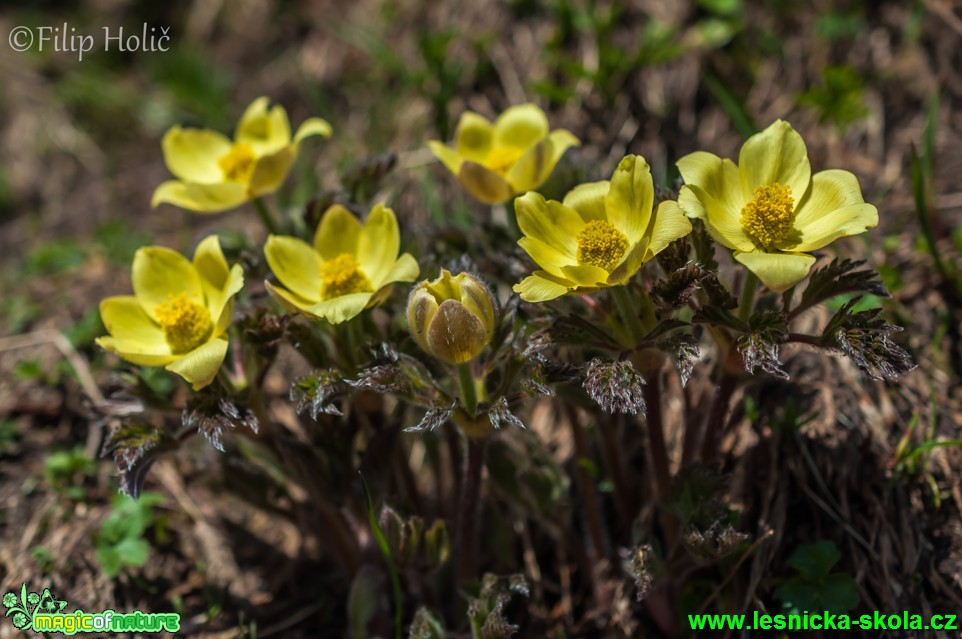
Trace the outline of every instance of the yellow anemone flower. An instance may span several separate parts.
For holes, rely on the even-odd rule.
[[[514,201],[518,222],[524,236],[518,243],[542,269],[515,285],[514,290],[527,302],[538,302],[550,300],[571,293],[587,293],[596,289],[624,284],[646,262],[676,239],[683,237],[691,231],[691,224],[675,201],[663,201],[653,212],[654,190],[649,166],[643,157],[630,155],[622,160],[610,180],[583,184],[570,191],[561,202],[547,201],[538,193],[530,192]]]
[[[567,149],[580,144],[579,140],[567,130],[559,129],[549,132],[549,124],[545,113],[537,106],[529,103],[508,108],[492,123],[481,115],[469,111],[462,114],[455,135],[455,147],[451,148],[438,141],[427,142],[431,151],[454,174],[465,189],[479,201],[491,204],[505,202],[515,195],[538,187],[546,180]]]
[[[199,244],[191,261],[176,251],[160,246],[143,247],[135,253],[132,268],[133,296],[117,296],[104,299],[100,306],[101,318],[110,335],[96,339],[98,345],[132,363],[148,366],[162,366],[186,379],[197,390],[211,383],[225,358],[228,345],[227,333],[233,310],[233,296],[243,288],[243,272],[239,265],[228,267],[217,237],[213,235],[206,238]]]
[[[154,192],[151,203],[154,208],[161,203],[169,203],[198,213],[213,213],[232,209],[251,199],[275,192],[283,182],[297,154],[299,143],[307,137],[316,135],[331,136],[331,126],[321,118],[310,118],[302,123],[292,138],[287,112],[279,104],[268,109],[269,98],[259,97],[248,106],[237,126],[233,141],[220,133],[206,129],[173,127],[163,137],[162,146],[166,167],[179,179],[163,182]]]
[[[809,252],[823,247],[840,237],[862,233],[878,224],[878,209],[864,201],[857,179],[852,173],[842,170],[825,170],[812,175],[804,141],[789,123],[779,120],[746,141],[741,149],[737,167],[732,161],[701,151],[684,156],[677,164],[685,183],[680,192],[678,203],[689,217],[702,219],[715,240],[734,251],[734,259],[748,268],[772,291],[784,292],[806,277],[816,260]]]
[[[400,236],[396,217],[391,209],[378,203],[363,224],[342,206],[334,205],[325,212],[315,233],[313,247],[298,238],[272,235],[268,238],[264,251],[269,266],[283,287],[264,282],[270,294],[290,311],[300,313],[314,319],[324,319],[335,325],[357,316],[361,311],[382,301],[388,295],[392,282],[413,282],[419,274],[419,266],[412,255],[405,253],[399,256]]]

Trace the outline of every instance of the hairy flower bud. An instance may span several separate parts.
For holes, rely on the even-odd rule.
[[[438,279],[431,281],[426,280],[417,285],[410,296],[407,311],[408,324],[412,335],[424,351],[447,363],[458,364],[469,361],[478,355],[490,341],[495,327],[495,303],[487,287],[474,276],[467,273],[461,273],[454,277],[445,268]]]

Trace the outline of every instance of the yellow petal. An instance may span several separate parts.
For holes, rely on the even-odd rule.
[[[193,265],[199,275],[205,295],[207,308],[216,326],[214,337],[221,335],[230,323],[230,309],[224,309],[231,297],[243,288],[243,270],[239,265],[229,268],[216,235],[211,235],[204,239],[195,250]]]
[[[239,264],[234,264],[231,269],[226,283],[221,296],[222,303],[219,309],[213,304],[209,302],[208,307],[211,311],[211,316],[215,321],[215,325],[214,336],[220,336],[226,331],[230,324],[233,311],[233,298],[244,286],[243,269]]]
[[[686,184],[681,188],[678,201],[679,206],[691,217],[700,217],[705,222],[706,228],[712,237],[721,244],[731,249],[746,251],[754,251],[754,244],[744,231],[740,221],[740,213],[736,215],[726,208],[722,206],[713,198],[696,185]],[[695,215],[691,213],[699,211],[703,211],[703,215]]]
[[[138,249],[135,254],[132,267],[132,283],[135,295],[142,308],[152,319],[157,320],[155,309],[170,298],[186,293],[192,302],[203,305],[205,300],[203,287],[199,275],[191,263],[180,253],[164,247],[153,246]]]
[[[626,236],[630,245],[638,243],[648,227],[652,210],[654,194],[653,184],[648,163],[640,156],[629,155],[622,159],[615,171],[610,182],[610,187],[605,199],[605,208],[608,220],[612,225]]]
[[[265,280],[264,282],[265,288],[272,297],[287,310],[293,313],[300,313],[316,302],[307,300],[280,286],[276,286]]]
[[[235,208],[248,200],[246,186],[240,183],[198,184],[171,180],[163,183],[156,189],[152,197],[151,206],[156,207],[162,203],[168,203],[192,211],[202,213],[215,213]]]
[[[816,173],[812,179],[812,187],[808,196],[800,204],[796,211],[795,228],[801,233],[801,240],[790,249],[797,251],[809,251],[819,249],[840,237],[858,234],[878,225],[878,211],[873,205],[865,203],[856,177],[848,171],[840,170],[829,170]]]
[[[314,248],[324,261],[332,259],[343,253],[356,255],[359,238],[361,234],[362,226],[358,219],[343,206],[335,204],[325,211],[315,233],[314,240]]]
[[[573,265],[576,263],[570,257],[546,243],[533,237],[525,236],[518,240],[518,244],[531,258],[541,268],[560,278],[565,277],[561,269],[566,266]]]
[[[196,247],[192,263],[200,277],[206,293],[210,290],[221,290],[227,282],[229,267],[225,258],[217,235],[210,235],[203,239]]]
[[[297,146],[304,138],[315,136],[330,137],[332,130],[331,125],[326,121],[320,118],[312,117],[301,123],[296,132],[293,139],[293,143]]]
[[[524,301],[534,303],[552,300],[567,294],[572,287],[561,284],[552,279],[548,279],[543,275],[548,275],[543,271],[536,271],[535,273],[527,277],[519,283],[514,285],[513,289]]]
[[[478,163],[483,163],[491,149],[494,132],[491,123],[481,115],[467,110],[461,115],[455,134],[455,152],[464,159],[468,159]],[[457,169],[452,169],[453,173],[457,173]]]
[[[529,192],[515,200],[515,209],[519,226],[524,235],[541,241],[568,257],[572,264],[577,263],[577,236],[583,230],[585,223],[577,212],[555,201],[546,201],[543,196],[535,192]]]
[[[100,304],[100,312],[102,321],[111,338],[102,346],[114,352],[123,351],[128,354],[149,356],[155,358],[174,358],[161,328],[147,315],[135,296],[115,296],[104,299]],[[144,364],[149,365],[166,364],[169,359],[158,364]],[[142,361],[128,360],[142,365]]]
[[[609,272],[602,268],[588,264],[564,266],[561,270],[567,278],[579,286],[586,287],[591,287],[606,286],[609,276]]]
[[[747,252],[735,251],[733,255],[736,261],[744,265],[757,276],[766,287],[775,292],[784,292],[805,278],[816,261],[815,257],[802,253],[766,253],[761,251]]]
[[[606,221],[605,204],[605,199],[611,183],[605,180],[578,185],[566,194],[563,201],[564,206],[575,210],[586,221],[599,220]]]
[[[193,391],[199,390],[212,382],[225,358],[228,346],[228,339],[216,338],[189,352],[182,357],[166,366],[166,370],[176,373],[192,384]]]
[[[294,237],[270,235],[264,247],[265,256],[271,270],[282,284],[302,298],[314,303],[320,300],[322,280],[320,276],[321,260],[317,253],[305,242]]]
[[[463,161],[458,174],[458,180],[469,193],[481,202],[492,204],[504,202],[511,198],[514,194],[512,187],[505,178],[485,167],[472,161]]]
[[[291,142],[291,134],[289,121],[285,110],[278,104],[268,110],[269,101],[267,97],[259,97],[248,106],[238,124],[235,134],[235,142],[250,144],[257,156],[272,154],[288,146]]]
[[[653,221],[646,234],[647,242],[647,249],[644,260],[646,262],[664,249],[672,242],[689,234],[692,230],[692,225],[676,201],[669,201],[661,202],[656,209]]]
[[[395,282],[411,282],[417,279],[420,272],[419,266],[415,258],[409,253],[404,253],[398,258],[390,269],[384,276],[383,281],[376,283],[371,283],[376,289]]]
[[[393,211],[382,204],[378,204],[373,209],[362,227],[358,240],[356,258],[362,269],[372,284],[380,283],[395,263],[400,247],[400,237],[397,220]]]
[[[547,118],[544,112],[534,104],[529,103],[510,107],[503,112],[496,120],[494,124],[494,146],[508,146],[526,149],[549,134],[549,126]]]
[[[218,183],[224,181],[224,175],[217,162],[230,151],[231,143],[227,137],[214,131],[189,128],[185,129],[176,126],[167,131],[162,140],[162,148],[166,166],[175,176],[189,182],[210,183]]]
[[[332,324],[338,324],[351,319],[356,316],[366,308],[373,295],[371,292],[350,294],[317,303],[303,309],[307,314],[324,319]]]
[[[250,198],[257,197],[275,192],[283,183],[296,156],[296,145],[291,145],[271,154],[259,157],[256,161],[248,189]]]
[[[548,137],[537,142],[521,155],[508,172],[506,178],[514,193],[519,193],[531,190],[541,185],[549,176],[554,167],[553,159],[554,155],[552,141]]]
[[[446,167],[454,175],[458,177],[464,158],[458,154],[455,150],[438,141],[429,141],[428,146],[432,152]]]
[[[740,219],[741,211],[752,196],[745,197],[738,168],[731,160],[720,158],[711,153],[699,151],[687,155],[679,160],[677,164],[685,184],[697,186],[705,194],[715,201],[727,218]],[[703,217],[706,213],[702,204],[696,198],[686,199],[684,203],[680,197],[679,203],[689,217]]]
[[[153,354],[141,352],[142,348],[139,344],[122,340],[114,337],[107,336],[96,338],[95,342],[102,348],[133,364],[144,366],[163,366],[171,362],[176,360],[179,356],[171,354]]]
[[[516,193],[521,193],[536,188],[546,181],[567,149],[580,143],[571,133],[565,130],[557,130],[533,145],[521,156],[507,174],[507,179]]]
[[[738,164],[746,203],[756,187],[778,183],[790,187],[792,196],[797,202],[804,197],[811,180],[811,170],[806,147],[800,135],[786,121],[778,120],[762,131],[750,137],[741,148]]]
[[[426,352],[430,352],[430,347],[427,341],[427,333],[428,327],[437,310],[439,305],[435,297],[428,289],[427,282],[423,282],[413,289],[409,298],[406,311],[409,330],[412,336],[418,344],[420,348]]]
[[[448,298],[440,304],[428,326],[425,336],[428,352],[442,361],[452,364],[460,364],[471,360],[481,352],[489,339],[482,321],[460,302]]]

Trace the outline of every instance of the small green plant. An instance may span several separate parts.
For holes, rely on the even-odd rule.
[[[788,560],[788,564],[795,570],[796,574],[786,580],[774,593],[776,598],[782,601],[784,609],[790,614],[800,614],[804,611],[826,610],[833,613],[846,613],[858,606],[859,598],[852,576],[844,572],[831,572],[842,555],[831,540],[820,540],[812,544],[799,547]]]
[[[800,105],[812,108],[818,113],[820,121],[833,123],[839,131],[843,131],[851,124],[865,117],[870,112],[863,102],[864,81],[855,69],[847,65],[834,65],[826,67],[823,71],[823,84],[802,93],[797,99]]]
[[[85,477],[92,476],[96,469],[96,463],[87,456],[81,446],[72,449],[53,452],[46,459],[44,469],[44,475],[47,481],[55,491],[73,500],[80,501],[85,497],[86,492],[82,484]]]
[[[99,532],[95,536],[96,554],[97,560],[106,575],[111,578],[117,576],[126,566],[141,567],[146,563],[149,555],[150,545],[143,537],[148,528],[155,525],[163,526],[163,520],[156,517],[153,507],[164,503],[164,497],[158,493],[144,492],[137,501],[126,495],[118,495],[114,497],[111,504],[112,512],[104,521]]]
[[[0,454],[9,454],[14,448],[21,437],[20,428],[17,422],[11,419],[0,420]]]

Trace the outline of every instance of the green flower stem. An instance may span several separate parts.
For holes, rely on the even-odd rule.
[[[258,197],[253,199],[252,202],[260,217],[262,222],[269,233],[275,235],[279,234],[279,229],[270,211],[264,202],[263,199]]]
[[[644,327],[627,285],[612,288],[612,295],[620,317],[621,322],[625,329],[632,344],[624,344],[628,348],[633,348],[642,342],[644,337],[647,332]]]
[[[754,306],[755,295],[759,281],[756,275],[750,271],[747,271],[747,275],[743,284],[739,302],[738,313],[739,319],[745,322],[748,322]]]
[[[476,380],[472,371],[472,364],[470,361],[458,365],[458,376],[460,391],[460,398],[465,411],[470,418],[474,418],[476,414],[478,405],[478,380]]]

